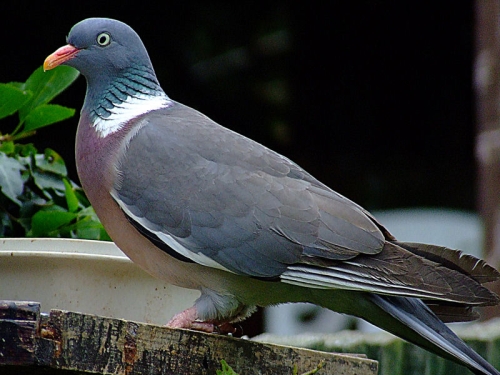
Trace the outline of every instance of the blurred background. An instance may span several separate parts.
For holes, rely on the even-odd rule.
[[[139,2],[128,3],[79,1],[75,2],[10,2],[2,5],[0,82],[23,81],[57,48],[65,44],[65,37],[76,22],[88,17],[110,17],[126,22],[138,32],[147,48],[162,87],[171,98],[199,110],[223,125],[258,141],[292,159],[326,184],[370,210],[380,214],[381,221],[389,227],[404,223],[403,228],[392,231],[403,240],[431,241],[443,245],[466,248],[488,257],[498,266],[493,233],[498,207],[500,174],[495,150],[500,140],[495,130],[498,126],[498,47],[498,1],[427,1],[413,2],[381,1],[331,2],[326,4],[269,0],[265,2]],[[74,167],[74,139],[78,117],[39,131],[34,141],[39,149],[51,147],[63,156],[74,180],[78,181]],[[80,110],[85,93],[85,80],[81,78],[54,102]],[[243,328],[246,334],[258,333],[264,325],[261,312]],[[303,322],[314,320],[316,309],[299,313]]]

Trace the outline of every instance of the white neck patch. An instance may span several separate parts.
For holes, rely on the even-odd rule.
[[[118,131],[131,119],[151,111],[154,110],[169,107],[172,102],[166,94],[162,93],[156,96],[148,95],[138,95],[133,97],[129,96],[125,101],[119,104],[115,104],[113,108],[108,110],[112,114],[106,118],[98,116],[92,124],[101,139]]]

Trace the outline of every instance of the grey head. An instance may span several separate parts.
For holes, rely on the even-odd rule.
[[[94,125],[105,120],[114,120],[114,122],[106,121],[108,126],[113,122],[117,127],[127,115],[129,118],[149,110],[168,106],[168,99],[159,84],[146,49],[137,33],[130,27],[124,23],[116,20],[104,18],[90,18],[82,21],[73,26],[67,38],[68,45],[63,47],[47,58],[44,65],[47,69],[51,69],[58,65],[62,64],[77,68],[87,79],[87,92],[82,112],[88,113],[90,120]],[[149,103],[150,108],[142,106],[145,101]],[[123,107],[128,108],[125,114]],[[137,103],[142,103],[140,109]]]
[[[77,69],[89,80],[114,77],[131,68],[148,69],[154,75],[153,68],[147,52],[139,36],[131,27],[120,21],[104,18],[90,18],[80,22],[73,26],[67,38],[67,43],[80,51],[75,56],[64,63]]]

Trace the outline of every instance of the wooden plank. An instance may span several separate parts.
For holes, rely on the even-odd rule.
[[[30,302],[0,301],[0,374],[33,375],[45,374],[62,375],[89,374],[125,375],[181,375],[214,374],[221,369],[221,360],[225,360],[240,375],[265,374],[301,374],[314,369],[321,364],[318,374],[361,375],[372,375],[378,372],[378,363],[361,356],[331,353],[255,342],[226,336],[169,328],[134,322],[72,312],[53,310],[48,317],[41,317],[39,304]]]
[[[40,303],[36,302],[26,301],[14,301],[0,300],[0,320],[24,320],[38,322],[40,317]]]
[[[247,340],[186,330],[172,329],[140,323],[56,310],[52,311],[48,326],[55,336],[56,341],[60,339],[60,350],[54,357],[51,367],[76,371],[85,371],[101,374],[154,375],[215,374],[221,367],[220,360],[224,360],[238,373],[246,375],[257,374],[292,374],[295,365],[299,374],[315,369],[319,363],[324,363],[320,374],[377,374],[377,362],[363,358],[290,347],[257,343]]]
[[[14,365],[31,364],[35,362],[35,357],[36,339],[40,315],[40,304],[32,302],[10,301],[0,301],[0,363],[10,365]]]

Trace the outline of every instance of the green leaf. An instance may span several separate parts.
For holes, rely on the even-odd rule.
[[[37,196],[33,196],[30,200],[24,201],[19,211],[19,213],[16,219],[17,223],[22,226],[24,230],[23,237],[26,237],[28,232],[31,230],[31,223],[33,215],[41,209],[47,206],[47,202]]]
[[[34,181],[37,187],[43,191],[47,198],[49,198],[51,194],[48,194],[47,190],[52,189],[57,191],[64,192],[65,191],[65,187],[61,177],[52,173],[48,173],[42,172],[36,170],[32,170],[32,176]]]
[[[26,116],[25,120],[24,131],[30,131],[35,130],[40,128],[57,122],[62,121],[73,116],[76,110],[59,105],[51,104],[43,104],[36,107]]]
[[[92,239],[106,241],[111,241],[109,236],[101,224],[98,220],[94,220],[92,217],[88,216],[77,222],[75,226],[76,237],[84,239]]]
[[[77,78],[79,74],[76,69],[66,66],[61,66],[55,69],[45,72],[43,71],[43,67],[38,68],[28,79],[23,86],[24,90],[30,90],[33,94],[32,98],[19,111],[20,121],[24,121],[33,109],[49,102],[56,96],[66,89]]]
[[[56,211],[42,210],[34,214],[32,218],[32,223],[31,230],[29,235],[33,237],[42,236],[54,236],[58,234],[58,230],[62,227],[70,223],[77,218],[77,214],[69,212],[63,211]]]
[[[0,83],[0,118],[3,118],[7,116],[11,115],[23,107],[26,103],[32,96],[31,92],[18,88],[11,84],[4,84]]]
[[[76,190],[75,189],[75,194],[77,197],[81,205],[85,207],[89,207],[90,205],[90,203],[87,198],[83,191],[84,190],[80,188]]]
[[[225,360],[221,360],[222,370],[216,370],[216,374],[219,375],[238,375],[227,363]]]
[[[30,143],[31,144],[24,144],[26,145],[19,144],[15,144],[15,152],[20,155],[24,157],[28,157],[28,156],[37,154],[38,150],[34,147],[34,145]]]
[[[2,152],[8,155],[9,155],[15,152],[15,147],[14,142],[10,141],[5,141],[0,143],[0,152]]]
[[[44,171],[51,172],[57,174],[61,176],[67,176],[67,170],[63,159],[58,153],[48,147],[44,152],[44,154],[37,154],[35,157],[36,166],[40,169]]]
[[[11,81],[13,82],[9,82],[8,85],[18,89],[20,90],[24,90],[25,83],[23,82],[17,82]]]
[[[22,178],[21,172],[25,170],[25,168],[19,161],[14,158],[9,157],[3,153],[0,153],[0,188],[4,195],[17,204],[21,206],[21,202],[17,197],[22,194],[24,187],[24,182]]]
[[[76,212],[78,210],[79,206],[79,201],[71,184],[68,179],[64,178],[63,181],[65,188],[65,194],[68,211],[72,212]]]

